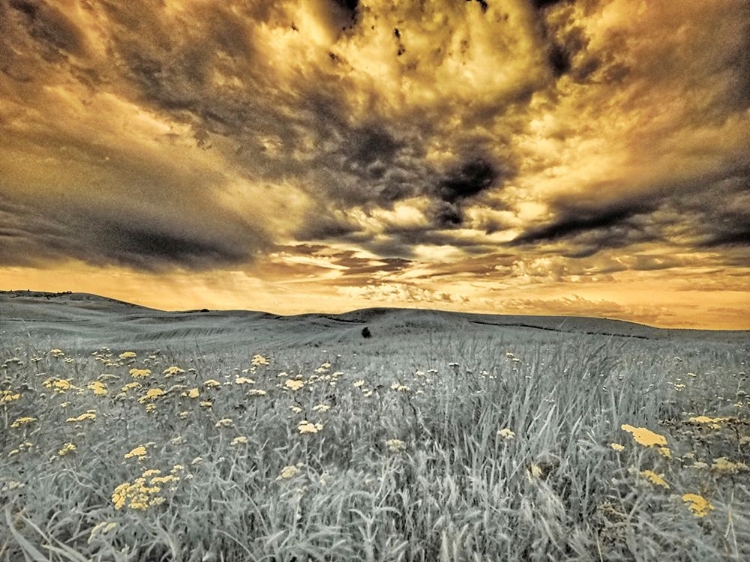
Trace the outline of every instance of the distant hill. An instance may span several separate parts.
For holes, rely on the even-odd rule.
[[[0,295],[0,335],[4,340],[30,337],[54,343],[62,340],[81,347],[124,344],[146,348],[155,346],[191,344],[216,348],[253,342],[257,345],[312,346],[340,343],[374,346],[392,344],[404,345],[411,338],[467,336],[477,338],[497,338],[506,342],[558,341],[567,337],[593,337],[638,340],[686,340],[732,342],[750,342],[750,332],[660,329],[626,321],[570,316],[536,316],[480,314],[405,308],[369,308],[338,314],[314,313],[286,316],[254,311],[232,310],[167,312],[92,294],[80,293],[52,293],[28,291],[2,291]],[[360,333],[367,326],[373,337],[365,340]]]

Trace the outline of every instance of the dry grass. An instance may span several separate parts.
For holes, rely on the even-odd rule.
[[[165,351],[129,353],[127,348],[69,356],[65,350],[36,350],[25,344],[0,351],[0,503],[5,506],[0,527],[0,560],[131,561],[182,560],[334,561],[599,560],[750,560],[750,424],[746,348],[739,345],[682,346],[638,341],[618,343],[578,337],[555,345],[501,346],[454,340],[426,343],[408,355],[355,355],[345,348],[302,352],[246,349],[218,356]]]

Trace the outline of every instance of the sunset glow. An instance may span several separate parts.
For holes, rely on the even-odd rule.
[[[228,308],[280,313],[337,312],[372,306],[420,307],[486,313],[599,316],[679,328],[750,329],[750,3],[745,1],[515,0],[401,2],[397,0],[131,0],[0,0],[0,290],[22,289],[95,293],[160,309]]]

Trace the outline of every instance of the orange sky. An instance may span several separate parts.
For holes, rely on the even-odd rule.
[[[164,309],[239,308],[284,313],[349,310],[368,306],[413,306],[476,312],[605,316],[661,326],[750,329],[750,30],[750,4],[744,0],[688,2],[681,0],[513,0],[404,2],[396,0],[178,0],[0,0],[0,288],[90,292]]]

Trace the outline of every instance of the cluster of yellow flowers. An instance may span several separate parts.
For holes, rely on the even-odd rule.
[[[112,495],[112,501],[117,510],[127,507],[136,510],[146,510],[151,507],[164,503],[167,498],[157,495],[162,492],[163,485],[179,483],[180,479],[178,475],[185,468],[180,465],[175,465],[167,475],[161,476],[161,470],[155,469],[145,470],[140,477],[136,478],[133,482],[125,482],[117,486]],[[172,486],[171,491],[176,490]]]

